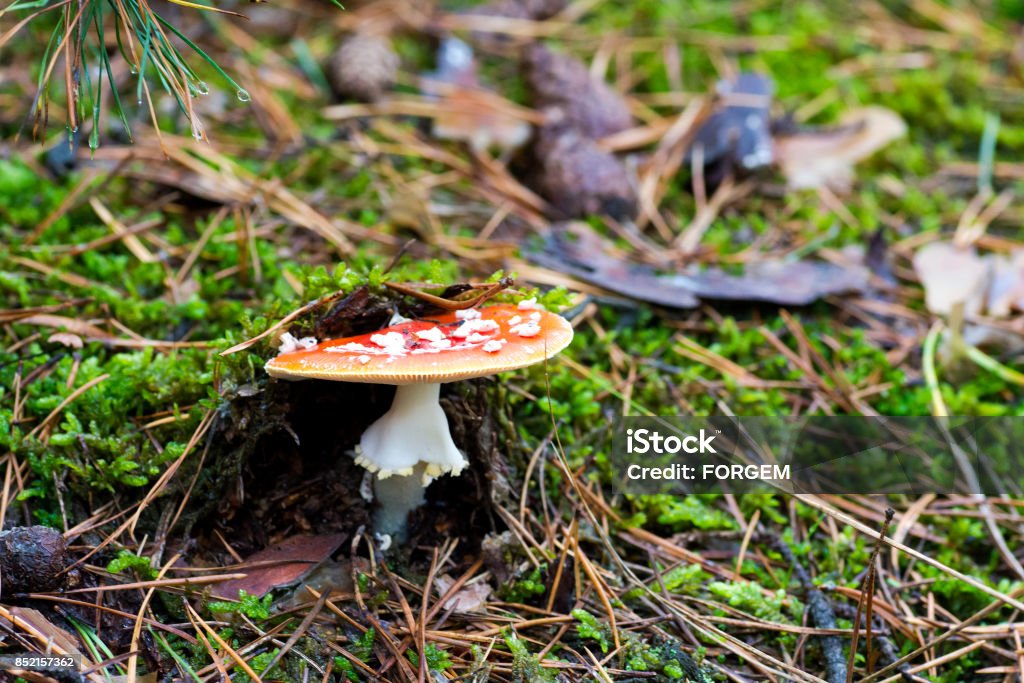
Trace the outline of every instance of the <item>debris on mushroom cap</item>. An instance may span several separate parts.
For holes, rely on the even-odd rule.
[[[477,318],[464,321],[458,328],[451,333],[453,337],[460,338],[465,338],[474,333],[489,332],[493,332],[499,329],[498,324],[491,320],[485,320]]]
[[[527,80],[533,92],[535,105],[538,109],[557,107],[563,110],[567,122],[585,138],[598,139],[626,130],[632,126],[632,115],[623,97],[604,82],[592,75],[586,65],[575,57],[553,51],[541,44],[536,44],[526,51]]]
[[[512,327],[510,331],[522,337],[535,337],[540,333],[541,329],[539,325],[535,322],[532,321]]]
[[[494,339],[486,342],[482,347],[485,352],[492,353],[497,353],[508,342],[503,339]]]
[[[537,303],[536,297],[534,297],[529,299],[525,299],[517,303],[517,309],[521,311],[532,310],[544,310],[543,306]]]
[[[405,340],[401,333],[393,332],[387,332],[383,334],[374,334],[370,336],[370,341],[377,346],[383,349],[386,353],[394,355],[404,353],[405,345]]]
[[[415,332],[416,336],[421,339],[431,342],[437,342],[445,339],[445,333],[438,327],[434,327],[426,330]]]
[[[290,353],[302,349],[309,350],[316,347],[318,340],[314,337],[309,337],[297,338],[289,332],[286,332],[280,336],[279,345],[279,353]]]
[[[555,355],[570,343],[573,333],[570,323],[557,314],[533,309],[535,302],[526,302],[524,310],[508,303],[479,308],[480,318],[468,318],[464,312],[451,312],[427,319],[407,322],[373,333],[347,338],[321,341],[315,348],[279,355],[267,363],[266,368],[270,376],[287,379],[314,378],[395,385],[445,382],[488,375],[527,366]]]

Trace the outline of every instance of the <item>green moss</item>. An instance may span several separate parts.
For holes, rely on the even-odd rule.
[[[243,590],[239,590],[238,602],[216,601],[209,603],[207,607],[212,613],[221,615],[242,614],[258,622],[268,619],[270,615],[270,607],[273,596],[268,594],[262,598],[249,594]]]
[[[547,591],[544,579],[547,569],[547,564],[541,564],[522,577],[511,581],[499,589],[499,596],[504,600],[510,602],[524,604],[543,594]]]
[[[662,527],[667,527],[673,531],[678,531],[689,528],[708,529],[735,529],[735,521],[723,512],[712,506],[718,495],[699,495],[675,496],[664,494],[640,495],[633,498],[637,511],[643,516],[640,521],[651,521]]]
[[[453,665],[447,652],[439,648],[432,643],[427,643],[424,649],[424,656],[428,670],[432,672],[442,672],[452,668]],[[419,655],[412,650],[408,650],[406,654],[408,660],[412,663],[414,667],[419,667],[420,661]]]
[[[137,574],[144,580],[154,580],[158,574],[157,568],[153,567],[150,558],[136,555],[130,551],[126,550],[121,550],[116,558],[108,563],[106,570],[113,574],[121,573],[127,570],[131,570]]]
[[[366,630],[352,645],[352,652],[360,661],[369,662],[373,654],[373,649],[376,637],[376,630],[371,627]]]
[[[514,632],[508,631],[504,636],[504,643],[513,656],[512,674],[514,683],[549,683],[555,680],[557,671],[543,667],[539,658],[530,652],[527,646]]]
[[[576,630],[578,635],[581,639],[594,641],[603,653],[607,653],[611,645],[609,627],[601,623],[596,617],[585,610],[581,609],[573,609],[571,615],[577,621]]]
[[[281,675],[280,665],[276,665],[268,671],[268,667],[277,655],[279,651],[276,647],[275,649],[257,654],[248,660],[248,664],[256,674],[263,678],[273,679]],[[236,672],[232,679],[241,683],[248,683],[252,679],[243,671]]]

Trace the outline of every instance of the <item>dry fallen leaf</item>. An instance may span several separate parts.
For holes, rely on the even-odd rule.
[[[773,303],[782,305],[803,306],[830,295],[861,292],[866,288],[870,274],[867,268],[861,265],[842,266],[823,261],[768,259],[746,264],[742,275],[731,275],[717,268],[710,268],[690,274],[669,275],[659,278],[663,283],[686,287],[700,298]]]
[[[585,224],[571,223],[556,232],[543,251],[527,252],[531,260],[552,270],[571,275],[583,281],[627,297],[671,308],[694,308],[704,299],[762,302],[800,306],[830,295],[863,291],[867,286],[870,274],[866,266],[855,264],[842,266],[822,261],[794,261],[771,259],[745,264],[743,275],[732,275],[718,268],[688,268],[676,273],[660,274],[651,266],[629,262]]]
[[[359,573],[371,573],[370,562],[364,558],[353,559],[328,560],[322,563],[306,575],[295,587],[290,593],[283,597],[275,603],[285,609],[307,604],[313,591],[318,594],[328,591],[335,597],[353,593],[355,589],[354,580],[355,575]]]
[[[800,132],[775,138],[775,158],[791,189],[803,189],[827,186],[837,191],[849,190],[854,178],[854,165],[906,133],[908,127],[899,115],[889,109],[874,106],[850,111],[844,118],[840,127],[829,130]]]
[[[495,106],[493,95],[479,89],[455,88],[443,100],[448,111],[447,115],[435,119],[432,130],[433,136],[438,139],[466,142],[474,151],[481,152],[491,149],[504,150],[513,150],[523,146],[529,140],[532,130],[531,125],[521,119],[510,116]]]
[[[299,581],[332,554],[340,545],[346,536],[339,534],[294,536],[247,557],[239,569],[247,574],[245,578],[228,580],[215,585],[212,590],[215,595],[228,599],[237,599],[240,590],[245,590],[247,594],[261,597],[273,589],[290,585]]]
[[[915,254],[913,260],[914,269],[925,292],[926,307],[932,314],[947,316],[953,321],[957,320],[956,307],[963,305],[962,315],[970,317],[982,314],[992,318],[1006,318],[1016,312],[1024,311],[1024,249],[1019,249],[1007,254],[993,254],[979,255],[973,247],[958,247],[948,242],[934,242],[921,247]],[[1024,339],[1015,329],[979,320],[961,321],[958,328],[948,334],[939,350],[940,358],[963,360],[959,351],[950,351],[949,340],[955,337],[970,346],[995,350],[1008,355],[1019,354],[1024,348]]]
[[[492,592],[492,588],[484,581],[474,581],[463,586],[450,598],[444,603],[444,609],[448,610],[452,609],[459,612],[471,612],[477,610],[486,603]],[[444,575],[436,578],[435,583],[439,597],[443,597],[455,582],[450,576]]]
[[[973,247],[960,248],[946,242],[933,242],[922,247],[914,254],[913,263],[914,269],[924,289],[926,307],[933,313],[948,316],[958,304],[963,304],[965,315],[976,315],[982,311],[992,274],[991,262],[979,255]]]
[[[480,85],[475,57],[469,45],[456,38],[446,38],[441,43],[438,53],[436,71],[424,75],[422,90],[424,95],[440,99],[445,113],[433,120],[432,134],[436,139],[466,142],[474,151],[481,152],[491,149],[509,150],[521,147],[529,140],[533,128],[528,122],[511,114],[506,102],[500,96]]]
[[[71,348],[79,349],[83,348],[83,341],[81,337],[71,333],[58,332],[50,335],[47,340],[49,343],[58,343]]]

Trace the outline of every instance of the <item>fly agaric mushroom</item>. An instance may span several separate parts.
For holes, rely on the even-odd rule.
[[[354,460],[375,475],[373,490],[378,503],[374,524],[376,533],[404,537],[407,514],[424,503],[426,487],[437,477],[446,474],[458,475],[468,463],[452,439],[439,399],[441,383],[486,376],[535,364],[555,355],[570,343],[574,333],[568,321],[528,300],[515,305],[499,304],[478,309],[458,310],[429,318],[403,322],[373,333],[309,344],[305,339],[297,351],[294,345],[265,364],[271,377],[290,380],[313,379],[396,385],[392,407],[363,433]]]

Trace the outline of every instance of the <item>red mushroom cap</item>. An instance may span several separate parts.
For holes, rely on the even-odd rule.
[[[545,311],[531,302],[523,302],[517,306],[505,304],[445,313],[441,315],[402,323],[368,334],[324,341],[309,349],[282,353],[268,362],[265,367],[272,377],[287,379],[315,379],[395,385],[448,382],[494,374],[535,364],[558,353],[571,342],[574,333],[570,323],[559,315]]]

